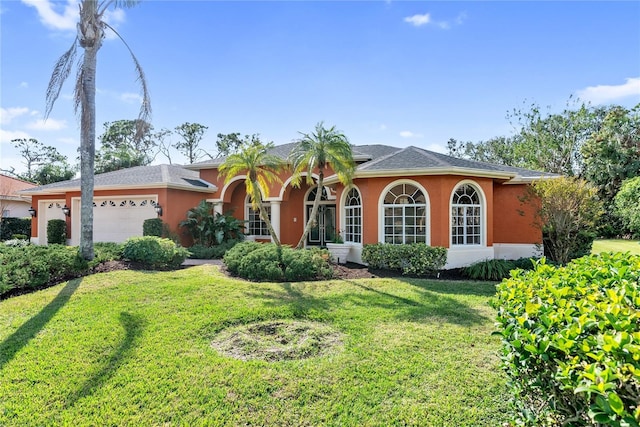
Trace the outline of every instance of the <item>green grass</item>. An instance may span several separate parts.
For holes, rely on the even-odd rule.
[[[592,249],[592,254],[597,254],[603,252],[630,252],[631,254],[635,254],[640,255],[640,241],[632,240],[611,239],[609,240],[598,240],[594,241]]]
[[[292,284],[257,284],[226,278],[213,266],[206,265],[173,272],[122,271],[89,276],[31,294],[0,301],[0,426],[87,425],[291,425],[381,426],[394,425],[445,426],[499,426],[508,418],[508,393],[498,359],[499,339],[492,335],[495,313],[487,302],[495,292],[494,284],[486,283],[383,279],[315,282]],[[227,328],[271,319],[302,320],[325,323],[340,332],[343,346],[319,357],[282,362],[244,361],[222,356],[210,346],[217,333]]]

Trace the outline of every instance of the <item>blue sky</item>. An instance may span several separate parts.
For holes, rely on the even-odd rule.
[[[109,13],[108,20],[129,44],[144,68],[151,95],[154,128],[172,128],[184,122],[197,122],[209,127],[201,146],[211,149],[218,133],[260,134],[263,140],[278,144],[290,142],[322,121],[343,131],[353,144],[412,145],[443,152],[448,138],[477,141],[514,132],[506,117],[507,111],[535,103],[559,112],[572,95],[595,104],[618,104],[630,107],[640,102],[640,2],[505,2],[426,2],[393,0],[384,2],[303,1],[143,1],[134,8]],[[0,168],[24,169],[10,139],[30,136],[55,147],[74,162],[79,141],[78,121],[71,100],[75,75],[70,76],[48,120],[44,122],[45,92],[54,63],[70,46],[75,36],[77,1],[15,0],[0,3]],[[108,37],[98,55],[97,134],[101,135],[105,121],[136,118],[139,107],[139,90],[130,56],[120,40]],[[175,155],[173,163],[185,160]],[[155,162],[167,162],[160,155]]]

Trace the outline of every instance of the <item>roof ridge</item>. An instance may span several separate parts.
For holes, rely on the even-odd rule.
[[[395,155],[411,147],[405,147],[403,148],[399,148],[395,151],[391,153],[382,156],[374,160],[373,160],[366,162],[359,166],[359,168],[364,169],[365,169],[369,166],[374,165]],[[391,147],[393,148],[397,148],[398,147]],[[378,144],[381,145],[383,144]]]

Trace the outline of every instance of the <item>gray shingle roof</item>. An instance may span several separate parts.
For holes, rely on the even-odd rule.
[[[362,164],[358,166],[357,170],[365,172],[408,170],[449,169],[453,170],[457,169],[474,170],[481,172],[504,173],[508,175],[512,175],[519,176],[523,178],[531,178],[545,176],[555,176],[554,174],[513,167],[458,158],[422,149],[422,148],[412,146],[401,149],[398,149],[376,159]]]
[[[207,188],[211,191],[216,191],[216,187],[212,184],[199,178],[199,171],[189,170],[181,166],[162,164],[164,165],[145,166],[141,166],[95,175],[94,188],[99,189],[102,187],[160,187],[164,186],[177,187],[199,191]],[[80,178],[71,180],[59,182],[37,187],[22,191],[26,193],[54,192],[80,188]]]

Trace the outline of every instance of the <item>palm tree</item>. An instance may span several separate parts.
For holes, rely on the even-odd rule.
[[[78,34],[69,50],[60,57],[55,66],[47,89],[45,119],[49,115],[66,79],[69,75],[75,59],[77,45],[84,49],[83,60],[79,63],[74,94],[76,112],[80,111],[81,144],[80,148],[81,170],[81,209],[80,220],[81,224],[80,251],[83,258],[89,260],[94,258],[93,241],[93,210],[96,108],[95,104],[97,55],[103,41],[106,27],[114,32],[123,42],[131,54],[142,89],[142,103],[138,123],[147,123],[151,111],[146,82],[142,68],[130,48],[117,31],[103,20],[105,11],[110,7],[130,7],[139,2],[132,0],[81,0],[79,6]],[[138,132],[144,132],[141,127]]]
[[[330,166],[333,170],[342,184],[346,185],[351,182],[355,171],[355,164],[351,147],[345,135],[333,126],[328,129],[324,128],[323,121],[316,125],[314,133],[308,134],[303,133],[291,153],[289,158],[293,168],[293,176],[292,183],[295,187],[300,185],[302,173],[306,171],[306,180],[309,185],[313,184],[312,172],[317,169],[318,175],[316,196],[311,213],[297,247],[299,249],[303,247],[308,234],[315,223],[322,194],[325,169]]]
[[[273,148],[273,143],[263,144],[254,137],[250,143],[245,141],[238,152],[228,156],[219,168],[220,175],[226,177],[225,184],[237,175],[245,174],[245,189],[251,200],[252,209],[259,211],[260,217],[265,223],[273,241],[277,246],[281,246],[280,241],[273,228],[262,202],[264,196],[268,197],[269,191],[269,184],[282,181],[278,174],[285,166],[285,162],[279,157],[269,154],[268,150]]]

